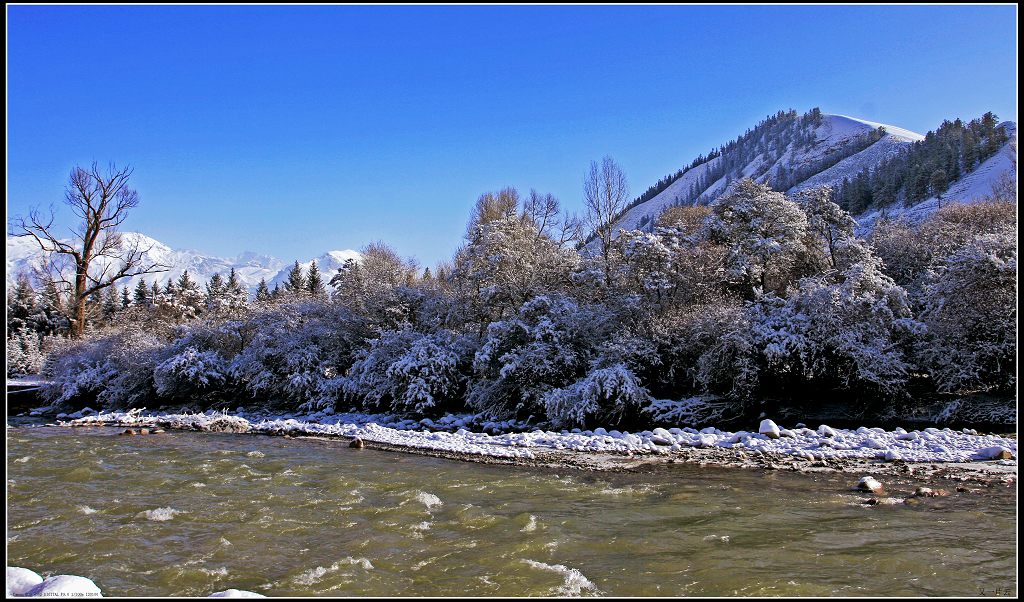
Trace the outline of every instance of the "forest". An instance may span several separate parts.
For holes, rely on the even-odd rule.
[[[381,241],[369,245],[333,275],[295,265],[285,286],[249,294],[232,273],[198,284],[186,274],[164,285],[111,286],[84,299],[84,334],[66,337],[72,320],[67,293],[51,282],[37,290],[26,274],[8,294],[8,375],[42,372],[50,381],[43,396],[56,407],[148,408],[182,406],[194,409],[246,407],[278,411],[360,411],[432,416],[455,411],[564,428],[707,420],[729,414],[755,415],[780,404],[804,408],[832,399],[874,414],[940,395],[1003,395],[1011,406],[1016,383],[1016,186],[1003,187],[982,203],[947,205],[919,224],[884,218],[863,238],[827,186],[788,195],[747,178],[708,206],[672,206],[657,218],[652,231],[610,231],[622,205],[593,203],[587,221],[571,219],[552,196],[507,189],[482,195],[472,211],[462,245],[451,259],[426,270]],[[613,193],[616,165],[607,158],[599,170],[592,166],[595,200]],[[584,230],[600,233],[599,253],[582,245]]]

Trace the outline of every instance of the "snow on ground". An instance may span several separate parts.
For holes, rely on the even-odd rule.
[[[914,142],[924,140],[925,136],[902,128],[843,115],[830,114],[825,117],[831,128],[826,140],[850,138],[865,133],[866,130],[873,130],[883,126],[888,134],[908,142]]]
[[[968,204],[979,201],[992,195],[994,186],[1005,173],[1015,173],[1013,166],[1016,159],[1016,154],[1010,144],[1016,140],[1016,124],[1012,122],[1002,122],[998,127],[1004,127],[1011,138],[997,153],[990,157],[970,173],[953,183],[943,195],[941,201],[935,197],[931,197],[910,207],[895,205],[858,216],[858,235],[866,234],[877,220],[883,217],[895,218],[901,217],[913,223],[921,222],[941,207],[954,202]]]
[[[899,427],[891,431],[880,428],[834,429],[822,424],[816,430],[778,424],[779,433],[762,434],[752,425],[752,431],[729,432],[710,427],[698,431],[692,428],[656,428],[635,433],[604,429],[563,431],[559,432],[539,430],[512,432],[509,426],[502,428],[486,423],[493,434],[467,430],[465,426],[474,422],[474,416],[448,416],[436,422],[426,419],[420,422],[377,415],[342,414],[268,417],[243,413],[234,416],[210,411],[204,414],[155,414],[135,410],[128,412],[108,412],[60,423],[66,425],[113,424],[123,426],[147,426],[159,423],[170,428],[275,434],[341,436],[412,448],[505,458],[535,458],[534,451],[552,450],[620,454],[664,454],[690,447],[708,448],[713,447],[744,451],[782,454],[810,460],[845,459],[876,459],[915,462],[966,462],[992,459],[994,448],[1006,449],[1016,460],[1017,440],[993,435],[978,435],[976,431],[929,428],[909,432]]]

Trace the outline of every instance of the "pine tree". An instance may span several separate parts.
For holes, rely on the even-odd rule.
[[[226,285],[226,295],[230,306],[237,309],[247,304],[249,300],[249,295],[247,290],[242,284],[234,268],[231,268]]]
[[[122,290],[121,301],[121,306],[122,310],[128,308],[131,304],[131,294],[127,285],[125,285]]]
[[[106,288],[102,306],[102,314],[103,318],[107,323],[111,322],[118,311],[119,307],[119,301],[117,287],[113,285]]]
[[[141,279],[136,286],[134,293],[134,304],[138,307],[143,307],[152,305],[153,299],[152,294],[144,279]]]
[[[63,313],[65,308],[61,292],[57,287],[56,282],[48,279],[45,283],[43,296],[54,310],[59,313]]]
[[[256,294],[255,298],[257,302],[262,304],[270,301],[272,297],[264,278],[261,278]]]
[[[226,291],[223,279],[219,273],[215,273],[205,287],[207,292],[205,300],[207,307],[214,308],[223,299]]]
[[[326,290],[315,260],[313,260],[308,271],[308,275],[306,279],[306,289],[312,298],[317,298],[325,296]]]
[[[294,295],[300,294],[307,290],[306,285],[306,280],[304,276],[303,271],[297,259],[289,273],[288,278],[285,284],[285,291]]]

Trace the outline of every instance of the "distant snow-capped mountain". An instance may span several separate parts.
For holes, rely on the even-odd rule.
[[[126,231],[122,236],[122,244],[126,246],[138,244],[139,248],[145,250],[144,261],[148,263],[159,263],[169,266],[168,271],[121,280],[117,287],[134,287],[141,278],[148,283],[155,281],[161,285],[169,279],[178,279],[186,269],[191,278],[204,284],[216,273],[226,278],[233,267],[241,282],[253,293],[256,289],[261,279],[265,279],[271,289],[277,284],[285,282],[292,264],[274,257],[247,251],[234,258],[223,258],[205,254],[194,250],[176,250],[144,234]],[[30,273],[32,267],[43,255],[36,242],[31,238],[17,237],[7,237],[7,283],[10,288],[20,272]],[[328,251],[315,259],[322,275],[328,282],[337,269],[349,258],[359,260],[359,252],[349,250]],[[300,264],[304,271],[308,271],[312,260]],[[96,268],[102,268],[102,264],[97,264]]]

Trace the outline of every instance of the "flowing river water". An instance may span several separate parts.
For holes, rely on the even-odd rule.
[[[233,587],[270,595],[450,596],[609,595],[634,596],[834,595],[864,596],[1016,594],[1016,490],[1007,487],[926,500],[919,505],[862,506],[848,490],[857,477],[707,468],[675,464],[634,474],[588,473],[473,464],[408,454],[349,449],[344,442],[188,432],[133,437],[117,436],[121,429],[36,427],[7,429],[8,563],[45,574],[74,574],[92,578],[107,596],[203,595]]]

